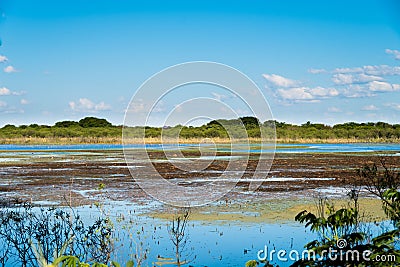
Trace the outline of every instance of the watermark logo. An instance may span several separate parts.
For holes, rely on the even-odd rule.
[[[232,127],[225,122],[218,119],[228,118],[235,119],[241,117],[257,117],[261,122],[270,121],[269,132],[261,131],[256,144],[256,149],[259,153],[253,173],[245,178],[249,185],[249,190],[256,190],[262,183],[270,170],[275,150],[275,127],[271,111],[267,100],[262,92],[252,80],[238,70],[223,64],[211,62],[189,62],[176,65],[163,70],[146,80],[135,92],[125,112],[123,135],[124,156],[130,172],[137,183],[147,194],[164,203],[181,207],[198,206],[206,204],[221,198],[234,188],[246,171],[250,157],[250,152],[254,145],[250,143],[247,130],[243,123],[238,127]],[[182,128],[187,127],[200,121],[212,121],[217,119],[219,124],[227,133],[227,154],[237,149],[241,150],[240,157],[230,156],[225,156],[224,161],[226,165],[217,178],[213,172],[212,177],[199,173],[204,172],[218,159],[217,151],[219,146],[212,139],[205,138],[198,143],[199,157],[186,157],[182,151],[185,147],[179,144],[186,141],[180,139]],[[152,129],[140,126],[152,126],[156,124],[161,127],[161,138],[156,140],[152,139]],[[163,153],[163,159],[154,159],[154,147],[151,142],[159,142]],[[170,128],[178,122],[183,126],[174,132]],[[211,87],[221,89],[225,94],[212,92]],[[198,173],[203,179],[193,180],[194,173]],[[139,143],[142,149],[132,146],[132,143]],[[193,174],[183,179],[186,174]]]
[[[341,249],[345,248],[346,246],[347,248],[347,241],[344,239],[338,239],[336,243],[338,248]]]
[[[326,250],[324,250],[317,254],[314,250],[303,250],[301,251],[293,249],[292,250],[280,249],[273,249],[269,250],[267,245],[262,249],[257,252],[257,257],[259,261],[263,262],[267,260],[270,262],[283,262],[303,260],[310,261],[341,262],[396,262],[396,255],[389,254],[385,255],[375,255],[372,258],[373,252],[370,250],[364,250],[362,251],[354,249],[346,249],[348,245],[347,240],[343,239],[338,239],[336,243],[336,247],[330,247]]]

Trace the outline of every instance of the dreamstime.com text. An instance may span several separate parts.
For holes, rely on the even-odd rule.
[[[371,259],[372,251],[368,250],[363,251],[353,250],[344,250],[339,246],[336,248],[332,248],[332,247],[327,250],[323,250],[320,254],[316,254],[315,251],[309,250],[305,250],[299,251],[294,249],[289,251],[284,249],[279,250],[275,249],[269,250],[266,244],[263,249],[257,252],[257,257],[259,261],[279,262],[296,261],[301,259],[309,261],[321,261],[326,260],[334,262],[336,261],[345,262],[396,262],[396,255],[389,254],[385,255],[377,255]]]

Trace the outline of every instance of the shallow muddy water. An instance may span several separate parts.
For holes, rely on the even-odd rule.
[[[257,258],[257,252],[267,245],[269,249],[301,249],[313,236],[301,225],[294,222],[294,216],[303,209],[313,207],[317,196],[321,196],[336,199],[343,206],[349,187],[348,181],[359,179],[355,171],[366,163],[370,164],[378,159],[376,155],[391,155],[389,162],[392,166],[399,168],[400,144],[278,144],[275,159],[270,171],[264,170],[266,179],[256,192],[249,191],[248,186],[252,171],[257,163],[256,158],[246,161],[247,167],[242,178],[232,171],[224,182],[238,184],[224,198],[207,206],[194,209],[187,227],[188,242],[182,254],[182,259],[190,260],[191,266],[244,266],[245,261]],[[120,238],[116,245],[115,259],[121,262],[127,261],[133,251],[130,246],[132,239],[143,242],[143,247],[148,250],[145,267],[168,262],[165,258],[175,257],[167,226],[170,222],[170,207],[159,203],[146,195],[135,182],[128,170],[139,173],[146,165],[139,159],[127,166],[120,145],[18,146],[0,144],[0,200],[5,203],[9,201],[27,201],[39,206],[60,206],[73,205],[89,221],[99,215],[99,211],[93,206],[93,202],[102,202],[115,223]],[[227,162],[234,160],[236,164],[243,164],[243,151],[238,144],[230,150],[228,146],[220,145],[214,150],[217,154],[208,168],[200,171],[183,172],[173,167],[160,151],[161,145],[152,145],[147,147],[151,153],[152,162],[163,177],[174,183],[192,190],[206,183],[216,181],[225,170]],[[183,157],[177,156],[172,157],[172,163],[179,162],[210,160],[209,156],[200,156],[197,145],[167,145],[166,150],[173,151],[180,149],[186,151]],[[370,211],[371,216],[383,215],[375,210],[380,208],[379,202],[368,194],[367,190],[363,189],[361,194],[366,212]],[[256,155],[260,152],[259,147],[253,145],[250,152]],[[132,145],[131,149],[143,149],[142,145]],[[290,266],[290,262],[276,262],[283,266]],[[126,229],[134,233],[131,238]],[[98,190],[101,183],[105,189]]]
[[[400,144],[359,143],[352,143],[348,144],[277,144],[274,150],[278,153],[292,153],[327,152],[336,153],[353,152],[357,153],[362,152],[396,152],[399,156]],[[55,151],[76,150],[121,150],[124,146],[116,144],[81,144],[77,145],[0,145],[0,151],[43,151],[51,150]],[[248,145],[234,144],[235,145],[218,144],[214,149],[214,145],[206,144],[178,144],[180,145],[172,144],[147,144],[146,146],[139,144],[125,145],[125,147],[129,148],[162,150],[161,149],[167,150],[186,149],[191,149],[201,147],[209,147],[218,151],[223,151],[232,150],[235,152],[243,152]],[[250,144],[250,152],[260,152],[260,146],[256,144]],[[271,145],[267,151],[271,151],[275,147]]]

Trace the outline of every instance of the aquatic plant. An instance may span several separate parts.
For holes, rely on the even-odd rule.
[[[259,266],[268,267],[275,267],[267,261],[268,260],[257,262],[259,261],[254,260],[250,260],[245,263],[245,267],[255,267]]]
[[[258,266],[258,262],[255,260],[250,260],[245,263],[245,267],[256,267]]]
[[[190,208],[186,208],[180,213],[182,214],[177,213],[174,217],[170,224],[168,226],[168,232],[170,236],[170,240],[171,240],[174,246],[175,250],[175,254],[176,262],[169,264],[176,264],[178,267],[187,263],[189,262],[186,260],[182,261],[181,258],[181,254],[183,251],[187,242],[187,238],[186,227],[189,219],[190,213]]]
[[[50,262],[62,255],[54,252],[63,252],[67,255],[74,255],[82,261],[103,262],[107,262],[110,257],[110,247],[108,243],[113,230],[106,219],[98,218],[92,225],[85,225],[80,216],[73,209],[35,208],[28,203],[24,203],[13,206],[0,209],[0,247],[1,265],[5,266],[9,263],[19,266],[37,266],[35,255],[41,255],[41,262]],[[66,248],[65,243],[70,240],[71,236],[75,236]],[[36,250],[31,246],[36,243]]]
[[[318,233],[319,238],[311,241],[304,246],[307,252],[307,257],[299,259],[290,266],[295,267],[318,266],[320,267],[337,266],[355,266],[359,267],[370,266],[400,266],[400,258],[399,242],[400,234],[400,172],[389,168],[386,164],[385,160],[381,157],[379,165],[365,166],[358,171],[359,176],[363,181],[358,180],[349,192],[350,204],[348,207],[344,207],[337,209],[325,199],[320,198],[317,203],[317,212],[313,213],[305,210],[297,214],[295,220],[304,224],[311,232]],[[358,201],[360,190],[360,186],[367,183],[367,189],[381,200],[383,210],[392,224],[392,228],[374,236],[373,233],[369,232],[361,227],[362,215],[359,209]],[[263,261],[250,260],[244,265],[247,267],[265,264],[264,266],[273,266],[268,261],[262,262]]]
[[[63,245],[60,250],[54,249],[53,256],[54,260],[55,259],[53,263],[48,263],[48,262],[44,254],[43,249],[41,244],[35,245],[31,240],[31,243],[32,249],[38,265],[40,267],[51,267],[56,266],[63,261],[65,256],[63,256],[66,251],[68,246],[72,243],[73,236],[71,236]]]
[[[371,238],[372,234],[361,230],[359,226],[360,216],[358,205],[358,191],[353,189],[349,194],[353,206],[348,208],[344,208],[337,210],[332,206],[328,206],[327,214],[314,214],[305,210],[301,212],[296,216],[295,220],[305,224],[313,232],[320,233],[320,238],[312,241],[305,245],[305,248],[313,252],[318,255],[317,259],[300,259],[291,266],[371,266],[372,261],[374,266],[385,266],[398,265],[400,262],[400,252],[398,242],[400,235],[400,225],[399,221],[400,211],[400,192],[398,191],[400,186],[400,173],[392,170],[386,166],[385,161],[381,159],[379,168],[376,164],[364,167],[358,172],[361,178],[367,179],[368,187],[369,191],[379,197],[382,202],[382,207],[392,224],[393,228]],[[332,254],[331,248],[335,248],[334,257],[328,255],[323,253],[328,251]],[[359,257],[355,258],[353,254],[358,255],[364,255],[367,253],[368,257]],[[383,258],[387,258],[390,261],[379,261]],[[351,252],[352,258],[348,256]]]

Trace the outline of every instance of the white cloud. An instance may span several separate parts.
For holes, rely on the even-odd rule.
[[[363,73],[359,74],[353,74],[337,73],[339,74],[334,74],[332,77],[332,81],[336,84],[341,85],[352,84],[363,83],[367,83],[373,81],[379,81],[383,80],[383,78],[378,76],[371,75],[367,75]]]
[[[29,104],[29,101],[25,99],[21,99],[20,102],[21,105],[25,105]]]
[[[9,90],[9,89],[5,87],[1,87],[0,90],[0,95],[11,95],[11,90]]]
[[[333,70],[333,73],[359,73],[363,72],[363,68],[359,67],[354,67],[356,68],[337,68]]]
[[[395,91],[399,89],[400,87],[400,85],[396,84],[393,85],[389,83],[385,82],[378,81],[374,81],[369,83],[369,89],[374,92],[386,92]]]
[[[337,96],[339,95],[339,91],[334,88],[333,88],[315,87],[307,90],[315,97],[330,97]]]
[[[294,87],[298,85],[299,84],[298,82],[284,77],[279,75],[273,74],[263,74],[263,77],[270,82],[275,85],[279,87],[283,87],[287,88],[290,87]]]
[[[98,111],[110,110],[111,108],[112,107],[104,102],[101,102],[95,105],[95,110]]]
[[[357,78],[357,82],[362,83],[364,83],[372,81],[379,81],[383,80],[383,78],[375,75],[372,75],[360,74],[355,78]]]
[[[365,85],[353,84],[349,84],[343,91],[343,95],[346,97],[352,98],[367,97],[371,97],[376,95],[372,93],[371,92]]]
[[[278,89],[277,92],[280,97],[285,100],[291,100],[297,102],[319,102],[320,100],[319,99],[332,97],[337,96],[339,95],[339,91],[334,88],[314,87],[316,88],[304,87],[295,87],[287,89],[282,88]]]
[[[111,108],[111,106],[103,102],[95,103],[90,100],[91,99],[84,98],[80,98],[78,102],[73,101],[69,102],[69,106],[72,111],[83,112],[89,112],[94,113],[99,111],[110,110]]]
[[[349,84],[353,83],[353,75],[349,74],[344,74],[341,73],[333,75],[332,80],[335,84]]]
[[[148,103],[144,103],[143,99],[138,99],[133,102],[131,102],[127,109],[126,108],[125,112],[134,113],[141,113],[146,114],[150,112],[159,113],[165,112],[165,110],[166,110],[164,101],[161,100],[157,102],[154,106]]]
[[[396,103],[387,103],[389,104],[385,104],[385,106],[390,107],[396,110],[399,110],[400,112],[400,104]]]
[[[2,55],[0,55],[0,63],[6,62],[8,59],[6,56]]]
[[[278,92],[280,96],[284,99],[291,100],[310,100],[314,98],[310,92],[308,92],[308,88],[306,87],[296,87],[298,88],[284,89],[278,89]]]
[[[24,113],[24,110],[22,109],[18,109],[12,106],[9,106],[7,102],[1,101],[0,102],[0,114],[15,114],[20,113],[20,114]]]
[[[10,65],[6,67],[3,69],[4,72],[9,73],[17,72],[17,70],[12,66]]]
[[[308,70],[309,73],[316,74],[324,73],[328,72],[324,69],[316,69],[312,68]]]
[[[146,107],[143,101],[143,99],[139,99],[134,102],[132,102],[129,106],[127,111],[125,112],[130,112],[137,113],[144,112],[146,109]]]
[[[349,97],[355,98],[360,97],[366,97],[375,96],[375,93],[384,92],[389,92],[393,91],[400,90],[400,84],[393,84],[386,82],[382,76],[396,75],[400,75],[400,67],[394,66],[382,65],[368,66],[369,65],[357,68],[339,68],[332,71],[332,81],[336,84],[342,86],[346,86],[339,88],[344,96]]]
[[[399,50],[395,50],[387,49],[384,51],[388,54],[389,54],[393,55],[396,60],[400,60],[400,52]]]
[[[395,75],[400,75],[400,67],[396,66],[381,65],[377,65],[375,66],[365,66],[363,67],[365,74],[372,75],[384,76]]]
[[[11,95],[21,95],[25,92],[18,92],[12,91],[9,89],[5,87],[0,87],[0,96]]]
[[[7,114],[23,114],[26,112],[22,109],[17,109],[14,108],[5,110],[4,109],[4,113]]]
[[[371,104],[372,105],[367,105],[361,108],[363,109],[360,110],[369,111],[374,111],[379,110],[375,105]]]
[[[329,71],[322,69],[316,69],[312,68],[307,71],[312,74],[325,73],[331,73],[331,79],[336,86],[328,88],[323,86],[309,87],[301,81],[292,80],[276,74],[263,74],[263,77],[272,84],[272,88],[276,90],[275,92],[278,97],[289,102],[315,102],[325,98],[330,98],[340,96],[352,98],[369,97],[374,97],[379,93],[400,91],[400,84],[392,83],[387,76],[400,76],[400,66],[376,65],[365,65],[360,67],[339,68]],[[393,54],[400,53],[400,50],[392,50],[386,51]],[[268,85],[266,89],[270,89]]]
[[[366,66],[350,68],[337,68],[332,71],[333,74],[360,74],[362,73],[368,75],[382,76],[395,75],[400,75],[400,68],[399,66],[377,65],[366,65]]]
[[[338,113],[342,112],[342,110],[336,107],[332,107],[328,108],[328,111],[334,113]]]
[[[219,94],[215,92],[211,92],[211,96],[212,94],[216,100],[220,101],[227,98],[227,96],[222,94]]]

